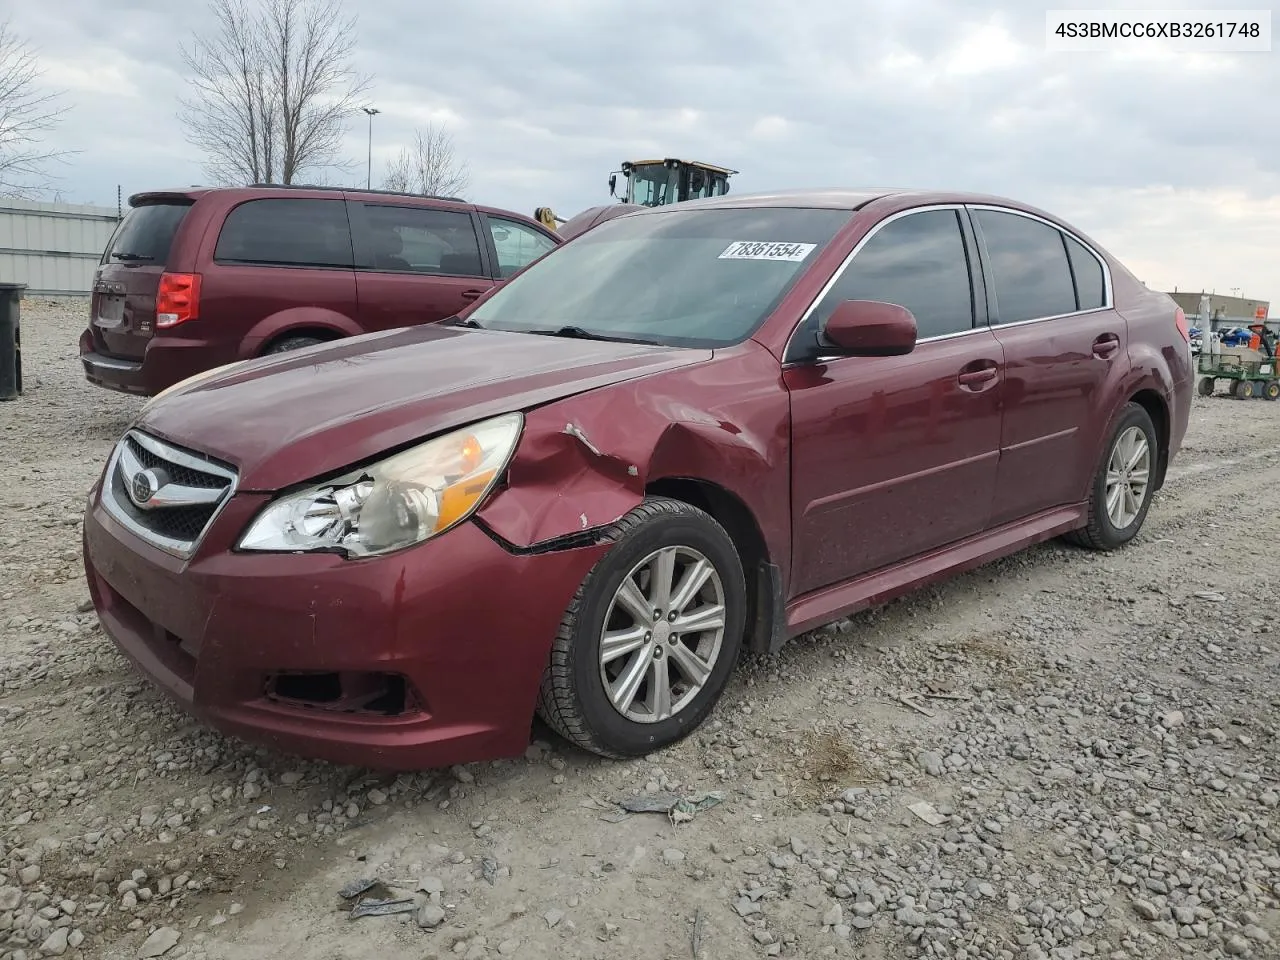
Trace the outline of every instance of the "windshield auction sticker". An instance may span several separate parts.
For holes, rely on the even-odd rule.
[[[734,241],[719,255],[718,259],[782,261],[796,262],[803,261],[817,246],[811,243],[746,241]]]

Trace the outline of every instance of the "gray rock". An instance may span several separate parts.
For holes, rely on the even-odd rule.
[[[68,928],[58,928],[41,943],[40,949],[44,954],[52,956],[61,956],[66,953],[69,945],[69,936],[70,932]]]
[[[917,763],[923,771],[932,776],[937,777],[942,776],[945,770],[942,757],[936,752],[927,751],[919,754],[917,758]]]
[[[829,908],[824,914],[822,918],[822,922],[825,927],[833,927],[842,923],[843,919],[843,911],[840,905],[836,904]]]
[[[431,896],[437,896],[443,893],[444,889],[443,881],[434,876],[426,876],[421,879],[417,888],[419,892],[424,892]]]
[[[1263,943],[1271,943],[1273,939],[1270,933],[1260,926],[1251,922],[1243,928],[1243,935],[1252,940]]]
[[[562,921],[565,915],[563,910],[553,908],[544,914],[544,919],[547,924],[548,928],[554,928]]]
[[[139,960],[145,960],[161,956],[176,946],[180,939],[180,933],[172,928],[168,927],[160,927],[151,934],[143,944],[138,953]]]
[[[1232,956],[1245,956],[1252,950],[1248,940],[1238,934],[1234,934],[1226,940],[1224,947],[1226,954]]]
[[[428,901],[419,908],[416,915],[416,921],[419,927],[426,929],[436,929],[445,919],[446,915],[444,909],[434,902]]]
[[[1160,915],[1160,911],[1154,905],[1148,901],[1139,899],[1134,901],[1132,905],[1135,912],[1143,919],[1149,921],[1154,921],[1158,919]]]
[[[21,902],[22,894],[19,888],[11,886],[4,886],[0,888],[0,912],[15,910]]]

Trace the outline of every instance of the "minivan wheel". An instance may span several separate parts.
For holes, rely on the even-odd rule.
[[[644,755],[683,738],[700,725],[720,698],[739,655],[745,623],[746,592],[742,564],[730,536],[709,514],[684,502],[665,498],[649,498],[610,527],[614,545],[588,574],[566,612],[541,681],[537,712],[555,731],[579,747],[599,755],[622,759]]]
[[[1151,417],[1141,405],[1130,401],[1122,411],[1113,429],[1104,456],[1095,476],[1090,495],[1088,521],[1085,527],[1068,535],[1068,540],[1092,549],[1104,551],[1117,549],[1132,540],[1141,528],[1152,501],[1159,452],[1158,439]]]
[[[266,350],[264,355],[283,353],[315,345],[326,341],[320,338],[311,336],[295,336],[284,338],[273,344]]]

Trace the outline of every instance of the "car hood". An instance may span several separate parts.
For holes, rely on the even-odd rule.
[[[526,409],[614,383],[710,359],[712,351],[584,340],[433,325],[427,325],[356,337],[221,368],[184,383],[145,406],[135,426],[171,442],[228,462],[239,468],[241,491],[272,491],[347,467],[432,434],[503,413]]]

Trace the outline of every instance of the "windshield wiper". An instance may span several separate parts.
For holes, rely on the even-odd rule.
[[[579,339],[655,345],[655,341],[642,338],[615,336],[589,331],[579,326],[567,325],[552,329],[534,329],[522,331],[531,334],[572,339]]]
[[[470,318],[463,320],[455,315],[440,321],[440,325],[463,327],[475,329],[486,329],[477,321]]]
[[[121,253],[117,252],[110,255],[115,259],[132,262],[139,261],[153,261],[155,258],[151,256],[134,253]]]

